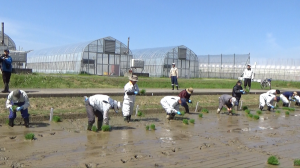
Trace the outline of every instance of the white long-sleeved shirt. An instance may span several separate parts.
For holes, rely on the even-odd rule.
[[[139,88],[137,84],[133,85],[130,81],[124,86],[125,96],[124,94],[124,99],[129,99],[133,97],[135,97],[135,95],[127,95],[127,92],[132,92],[136,91],[139,92]]]
[[[89,102],[92,107],[97,110],[101,112],[102,112],[103,116],[104,124],[108,125],[108,113],[110,108],[111,110],[114,106],[114,100],[109,97],[110,96],[98,94],[90,97],[89,98]]]
[[[178,79],[178,70],[175,66],[173,69],[173,66],[170,70],[170,76],[169,74],[170,78],[172,76],[177,76]]]
[[[161,103],[167,112],[168,113],[177,113],[175,112],[179,111],[179,105],[178,100],[179,102],[180,97],[176,96],[165,96],[165,97],[161,99]]]
[[[270,94],[276,95],[276,93],[277,95],[276,90],[269,90],[269,91],[265,93]]]
[[[266,93],[262,94],[261,93],[262,98],[266,101],[266,105],[269,106],[274,106],[272,105],[275,97],[275,95]]]
[[[249,69],[245,69],[243,73],[243,77],[246,78],[253,79],[254,77],[254,73],[252,69],[248,70]]]
[[[24,109],[26,109],[30,106],[29,99],[25,91],[21,90],[20,91],[21,94],[19,99],[17,100],[13,99],[13,92],[11,92],[8,96],[8,98],[6,102],[6,108],[8,108],[12,107],[13,104],[18,103],[24,103],[24,105],[20,106]]]

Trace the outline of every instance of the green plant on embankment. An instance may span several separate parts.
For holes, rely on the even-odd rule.
[[[267,164],[275,165],[279,165],[280,164],[278,159],[276,158],[278,157],[273,156],[271,156],[269,157],[267,162],[269,163]]]
[[[28,140],[32,140],[36,137],[35,136],[33,133],[29,133],[25,135],[25,139]]]

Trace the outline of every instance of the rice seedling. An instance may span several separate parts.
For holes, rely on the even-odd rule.
[[[244,111],[248,109],[248,106],[242,106],[242,110]]]
[[[262,113],[262,112],[263,111],[259,110],[255,112],[259,115],[263,114]]]
[[[193,119],[188,120],[190,121],[190,123],[194,124],[195,122],[195,120]]]
[[[17,105],[13,105],[12,107],[12,111],[15,112],[16,112],[16,108],[19,107]]]
[[[146,129],[148,132],[149,128],[149,125],[146,125]]]
[[[203,118],[203,114],[201,113],[199,113],[199,118]]]
[[[155,124],[151,124],[150,126],[151,130],[155,130]]]
[[[253,118],[257,120],[260,118],[258,115],[253,115]]]
[[[251,114],[248,114],[248,117],[253,118],[253,114],[249,113]]]
[[[146,90],[144,89],[143,88],[140,92],[141,95],[145,95],[146,94]]]
[[[56,122],[61,122],[61,118],[58,116],[53,116],[53,121]]]
[[[278,159],[276,158],[278,157],[272,156],[271,155],[268,159],[268,164],[275,165],[279,165],[280,164]]]
[[[294,166],[300,166],[300,159],[295,159],[294,162]]]
[[[285,115],[289,115],[290,114],[288,110],[287,112],[286,110]]]
[[[205,108],[204,108],[200,111],[204,113],[209,113],[209,110]]]
[[[188,120],[187,119],[183,119],[183,123],[187,125],[188,125]]]
[[[108,125],[103,125],[101,128],[103,132],[107,132],[110,131],[111,127]]]
[[[244,111],[248,114],[250,114],[250,110],[248,109],[247,109]]]
[[[96,126],[94,125],[93,125],[91,130],[94,132],[97,132],[98,130]]]
[[[276,110],[276,114],[277,112],[278,114],[282,112],[280,110]]]
[[[25,139],[28,140],[33,140],[35,136],[33,133],[29,133],[25,135]]]

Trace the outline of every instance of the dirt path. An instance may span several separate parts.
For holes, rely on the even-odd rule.
[[[32,123],[32,127],[28,129],[18,125],[12,128],[2,125],[0,128],[1,132],[0,141],[0,167],[7,167],[12,166],[17,167],[122,167],[224,167],[273,167],[266,164],[267,158],[271,155],[277,155],[280,159],[280,167],[293,167],[293,159],[300,158],[299,146],[300,118],[299,107],[297,112],[291,112],[290,116],[285,116],[284,111],[279,114],[273,113],[261,115],[261,119],[257,120],[252,119],[246,116],[244,112],[239,112],[238,116],[229,116],[225,114],[218,115],[213,112],[203,115],[203,118],[198,118],[198,113],[187,114],[185,117],[195,119],[195,124],[183,125],[181,119],[168,122],[165,118],[165,114],[149,114],[141,118],[141,121],[136,121],[129,123],[124,123],[121,117],[112,116],[110,122],[113,128],[112,132],[99,132],[97,133],[85,131],[87,122],[87,119],[73,119],[65,120],[60,123],[36,122]],[[32,131],[36,136],[36,140],[30,141],[24,140],[24,135]],[[153,123],[157,126],[155,131],[146,131],[145,126]]]

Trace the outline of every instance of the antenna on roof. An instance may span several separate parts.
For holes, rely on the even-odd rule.
[[[3,47],[4,45],[4,22],[2,22],[2,40],[1,43]]]

